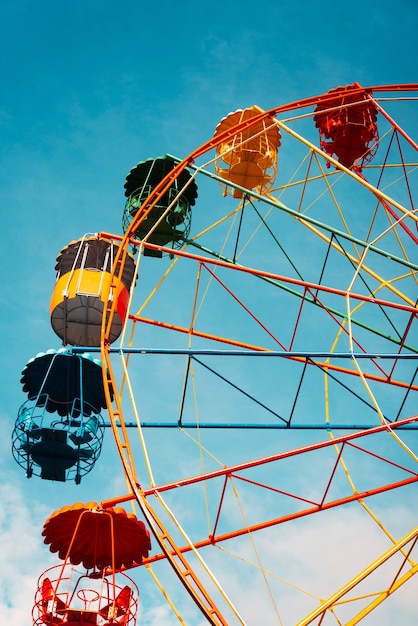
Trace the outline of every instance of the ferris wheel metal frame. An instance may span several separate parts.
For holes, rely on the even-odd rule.
[[[224,423],[200,424],[201,428],[325,430],[328,438],[272,455],[167,483],[143,488],[137,473],[129,433],[131,427],[138,428],[141,440],[145,428],[194,428],[193,424],[182,421],[182,416],[172,422],[147,423],[135,415],[134,422],[125,418],[120,395],[116,392],[111,398],[109,389],[118,389],[113,364],[114,354],[120,356],[124,392],[134,395],[128,375],[128,360],[138,354],[164,353],[169,355],[180,354],[190,359],[207,356],[283,359],[318,368],[326,375],[336,372],[360,377],[367,386],[368,381],[386,383],[388,378],[384,371],[379,375],[364,374],[356,365],[364,359],[390,363],[417,360],[416,352],[405,353],[407,331],[397,340],[398,352],[366,354],[354,341],[347,352],[293,350],[282,347],[277,351],[220,337],[208,337],[223,346],[218,349],[170,349],[123,346],[128,322],[150,324],[192,337],[204,336],[191,323],[189,327],[149,320],[140,315],[132,314],[127,318],[120,347],[112,347],[108,339],[116,306],[109,293],[108,304],[103,316],[100,348],[110,421],[128,487],[129,493],[104,504],[109,507],[121,502],[136,501],[161,551],[145,560],[146,567],[163,558],[168,562],[208,623],[225,625],[229,623],[185,555],[192,553],[201,567],[207,569],[199,554],[199,549],[243,534],[247,534],[355,501],[363,503],[369,497],[418,482],[418,470],[398,465],[396,471],[402,473],[402,478],[358,491],[354,489],[341,497],[332,499],[329,495],[336,471],[344,466],[343,455],[347,449],[354,449],[360,454],[368,455],[395,467],[394,463],[368,450],[364,442],[389,431],[402,447],[401,431],[418,429],[418,415],[388,421],[378,410],[381,423],[377,425],[355,422],[337,425],[330,422],[294,425],[290,420],[279,420],[277,424],[243,423]],[[162,494],[182,487],[219,478],[224,481],[224,489],[231,480],[245,480],[245,469],[263,465],[271,467],[284,459],[312,455],[318,449],[336,450],[336,457],[320,497],[313,501],[301,499],[307,506],[239,529],[232,533],[217,533],[217,522],[207,537],[195,543],[184,534],[184,543],[180,545],[167,528],[151,503],[152,499],[157,500],[164,510]],[[137,247],[140,255],[144,249],[157,250],[176,259],[203,267],[213,274],[212,268],[221,267],[284,285],[287,289],[300,288],[310,304],[321,306],[321,293],[326,292],[359,304],[366,302],[381,309],[392,308],[410,316],[410,324],[417,313],[416,304],[410,301],[393,303],[385,299],[351,290],[332,288],[323,284],[243,266],[220,255],[216,258],[204,247],[194,253],[149,243],[148,236],[138,242],[134,233],[170,187],[171,183],[187,168],[221,183],[225,182],[206,168],[196,165],[196,160],[236,134],[266,120],[273,120],[282,132],[288,133],[310,151],[365,189],[379,202],[392,208],[392,218],[413,237],[413,233],[405,223],[407,218],[418,222],[416,212],[407,209],[384,191],[369,183],[358,170],[347,168],[321,149],[294,131],[277,117],[291,111],[301,112],[307,108],[330,102],[333,96],[328,93],[279,106],[246,120],[209,140],[176,165],[151,192],[138,210],[123,237],[103,234],[121,241],[112,271],[111,287],[119,282],[130,246]],[[418,540],[418,527],[398,540],[390,548],[300,621],[298,626],[321,622],[355,588],[373,572],[393,558],[401,558],[402,565],[388,587],[372,598],[347,624],[357,624],[418,571],[418,564],[412,559],[412,551]],[[277,207],[317,233],[328,230],[328,245],[338,250],[339,244],[333,236],[340,237],[363,249],[399,263],[412,272],[418,269],[414,263],[396,256],[372,242],[365,241],[301,213],[276,200],[270,193],[266,196],[231,183],[246,198],[258,200]],[[376,108],[412,148],[418,149],[417,145],[374,98],[374,94],[384,92],[401,93],[418,91],[418,84],[377,86],[357,89],[359,94],[365,92]],[[391,379],[390,384],[404,389],[406,396],[417,389],[416,382]],[[231,603],[229,607],[238,623],[245,624],[244,619]],[[221,585],[209,571],[209,577],[216,592],[221,591]],[[351,431],[339,436],[332,434],[338,428]],[[385,284],[388,289],[398,295],[395,285]],[[218,504],[218,516],[222,512],[222,494]],[[285,493],[292,500],[299,498],[297,494]],[[354,369],[338,363],[354,363]],[[365,255],[361,254],[359,264],[363,264]]]

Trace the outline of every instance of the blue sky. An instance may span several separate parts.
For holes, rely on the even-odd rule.
[[[9,435],[23,398],[19,376],[26,362],[39,352],[60,346],[50,326],[48,309],[54,281],[54,260],[63,246],[89,232],[105,231],[121,234],[124,177],[138,161],[168,153],[182,158],[211,137],[217,124],[229,112],[255,104],[267,109],[356,81],[365,86],[416,81],[418,9],[414,0],[386,1],[363,7],[325,1],[319,5],[309,2],[202,2],[160,3],[76,1],[70,4],[18,0],[4,3],[0,11],[0,30],[2,43],[0,120],[1,138],[0,188],[3,220],[2,289],[0,318],[3,340],[1,359],[3,378],[0,412],[4,434],[0,449],[1,479],[0,541],[4,562],[0,583],[0,622],[27,625],[37,576],[54,561],[40,540],[41,525],[53,510],[72,502],[110,497],[109,492],[124,493],[122,472],[116,473],[107,465],[99,468],[79,487],[27,480],[11,456]],[[148,626],[176,624],[159,595],[142,590],[144,609],[141,623]],[[230,455],[235,461],[253,456],[244,435],[239,434]],[[402,626],[408,626],[415,606],[408,595],[395,611],[406,610]],[[339,520],[329,533],[350,539],[351,533]],[[153,439],[150,445],[170,452],[171,442],[165,433],[157,443]],[[306,569],[295,561],[294,579],[305,582]],[[409,522],[411,515],[407,501],[403,501],[403,514]],[[350,511],[346,516],[355,528],[356,513]],[[117,464],[108,441],[105,453]],[[151,329],[144,339],[150,346],[154,339]],[[265,450],[274,450],[274,442],[264,440]],[[316,520],[303,536],[307,544],[310,530],[320,522]],[[143,401],[152,414],[152,397]],[[296,540],[289,533],[284,548]],[[202,199],[202,206],[208,211],[212,204]],[[179,461],[188,469],[180,448]],[[188,623],[198,624],[195,614]]]

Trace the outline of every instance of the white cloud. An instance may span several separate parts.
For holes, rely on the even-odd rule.
[[[0,623],[16,626],[26,626],[29,622],[35,594],[37,580],[41,573],[52,564],[52,557],[42,542],[40,530],[40,520],[46,512],[36,503],[24,499],[23,493],[16,481],[7,482],[13,476],[6,473],[2,476],[3,480],[0,486],[0,498],[2,505],[0,509],[0,552],[2,560],[0,571]]]

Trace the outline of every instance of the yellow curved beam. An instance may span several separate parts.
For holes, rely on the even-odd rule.
[[[303,619],[296,624],[296,626],[307,626],[313,622],[316,618],[324,614],[328,610],[335,607],[343,597],[365,579],[379,567],[401,550],[410,542],[418,539],[418,527],[416,527],[391,547],[350,581],[326,600],[322,602],[318,607]],[[382,593],[365,609],[354,618],[355,621],[347,622],[347,624],[354,624],[360,621],[361,617],[371,611],[374,606],[380,603],[396,590],[414,574],[418,572],[418,566],[416,563],[405,575],[395,580],[386,591]]]

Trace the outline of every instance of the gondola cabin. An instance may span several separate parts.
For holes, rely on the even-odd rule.
[[[278,159],[278,149],[280,145],[280,132],[272,117],[266,117],[253,123],[250,121],[262,113],[261,109],[254,106],[249,108],[231,113],[222,120],[216,128],[214,136],[215,140],[222,135],[223,139],[216,149],[215,173],[220,177],[225,180],[225,184],[221,183],[225,195],[229,194],[236,198],[242,198],[245,194],[245,190],[254,190],[260,194],[267,192],[271,187],[277,175]]]
[[[135,271],[134,258],[129,253],[125,258],[122,272],[112,278],[112,272],[119,249],[119,244],[106,238],[93,236],[72,242],[62,250],[57,258],[56,265],[57,278],[50,304],[50,317],[53,330],[62,340],[64,345],[85,346],[100,346],[103,314],[112,298],[116,301],[116,305],[109,336],[110,343],[114,342],[119,336],[126,318],[130,289]]]
[[[28,478],[34,475],[44,479],[63,482],[73,480],[78,484],[83,476],[92,470],[101,452],[104,430],[104,421],[100,410],[106,406],[101,363],[87,354],[73,354],[66,348],[58,351],[52,350],[39,354],[28,362],[23,371],[21,381],[24,391],[28,396],[28,400],[20,407],[12,435],[12,450],[15,460],[25,471]]]
[[[139,163],[131,170],[126,179],[125,186],[125,194],[127,198],[122,219],[122,226],[125,233],[131,228],[131,223],[135,220],[132,236],[140,240],[160,246],[166,246],[176,249],[181,248],[189,235],[191,223],[191,208],[195,203],[197,195],[197,185],[187,169],[183,169],[178,175],[167,181],[159,194],[157,188],[173,170],[177,162],[171,157],[167,155],[153,159],[149,159]],[[144,247],[143,252],[145,256],[162,257],[162,252],[155,248]],[[149,196],[157,189],[157,196],[152,202],[148,202]]]
[[[315,124],[320,134],[320,148],[330,156],[335,158],[344,166],[349,169],[356,165],[360,170],[364,163],[370,162],[376,152],[378,139],[377,116],[377,110],[375,105],[358,83],[334,89],[329,92],[330,98],[324,100],[316,106],[314,117]]]
[[[57,554],[63,563],[44,572],[39,578],[33,610],[33,626],[71,625],[92,624],[96,626],[135,626],[139,594],[136,584],[121,570],[140,565],[151,549],[150,534],[144,523],[120,507],[105,507],[92,501],[86,504],[76,503],[54,512],[45,522],[43,530],[44,543],[50,546],[50,551]]]

